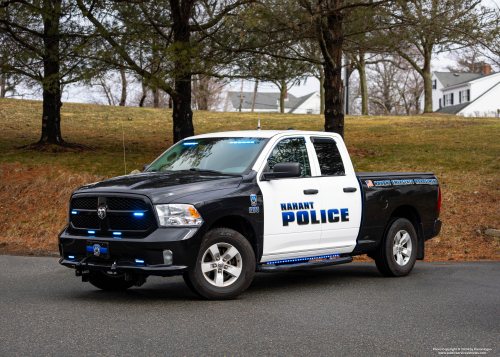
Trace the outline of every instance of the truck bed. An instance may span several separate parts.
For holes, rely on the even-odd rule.
[[[363,199],[363,216],[357,246],[354,253],[359,254],[375,249],[378,245],[392,219],[398,217],[410,217],[417,229],[419,252],[418,258],[423,259],[423,250],[424,242],[434,236],[436,230],[435,223],[440,214],[437,212],[439,184],[433,172],[357,172],[356,175],[359,181]]]

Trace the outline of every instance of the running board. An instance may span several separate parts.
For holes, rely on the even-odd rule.
[[[257,267],[257,272],[270,272],[291,271],[295,270],[315,268],[328,266],[349,263],[353,261],[353,257],[349,256],[339,257],[335,259],[327,259],[318,261],[306,262],[302,263],[276,264],[267,264],[265,263]]]

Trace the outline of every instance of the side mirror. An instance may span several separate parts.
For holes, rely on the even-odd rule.
[[[150,164],[144,164],[143,167],[143,171],[141,172],[144,172],[152,165]]]
[[[297,162],[288,162],[284,163],[279,163],[275,165],[272,172],[264,172],[262,175],[262,180],[268,181],[274,179],[283,178],[300,177],[301,173],[301,164]]]

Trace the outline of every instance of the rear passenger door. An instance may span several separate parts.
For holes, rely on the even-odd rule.
[[[320,249],[334,250],[334,252],[345,253],[350,252],[355,248],[361,222],[362,208],[361,194],[359,184],[344,144],[339,140],[338,145],[334,137],[310,137],[315,152],[314,159],[319,168],[318,178],[320,187],[322,224],[322,231],[319,245]],[[344,163],[343,157],[349,161]]]

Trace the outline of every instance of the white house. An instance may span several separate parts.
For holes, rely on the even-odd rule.
[[[439,113],[460,115],[463,116],[498,116],[500,112],[500,73],[491,73],[491,68],[489,64],[484,64],[481,73],[469,73],[435,72],[432,73],[432,81],[433,111]],[[424,92],[420,97],[420,103],[422,112],[424,108]]]
[[[314,92],[301,97],[296,97],[289,93],[288,92],[285,98],[285,113],[304,114],[319,114],[321,100],[319,92]],[[280,93],[266,93],[258,92],[256,97],[254,111],[257,112],[280,112],[279,104],[280,98]],[[241,101],[241,112],[249,112],[251,111],[253,96],[253,92],[244,92],[241,96],[241,92],[228,92],[228,102],[226,108],[227,111],[239,111]]]

